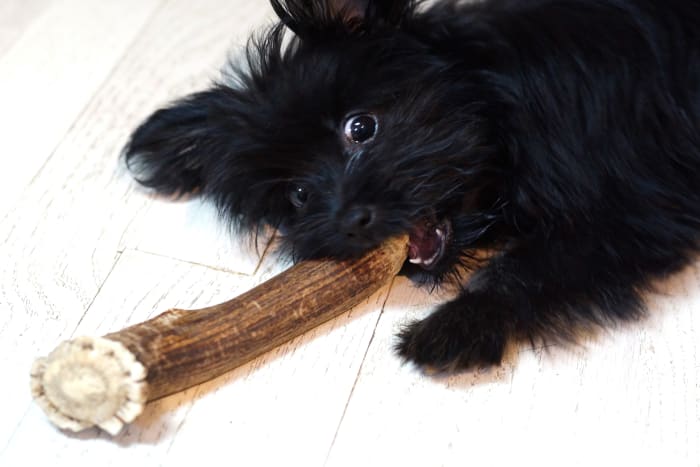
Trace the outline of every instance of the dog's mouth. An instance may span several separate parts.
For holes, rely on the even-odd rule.
[[[439,222],[429,220],[425,220],[414,226],[409,235],[408,261],[427,270],[432,269],[441,260],[445,253],[452,234],[452,227],[449,220],[445,219]]]

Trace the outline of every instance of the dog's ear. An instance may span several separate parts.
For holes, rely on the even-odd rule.
[[[282,22],[299,36],[303,38],[334,30],[340,27],[348,31],[367,29],[380,25],[398,26],[413,10],[415,5],[415,0],[321,0],[317,1],[301,0],[271,0],[272,7]]]
[[[127,166],[139,183],[167,195],[181,195],[197,191],[203,188],[203,171],[213,158],[225,147],[223,121],[216,116],[222,114],[221,109],[226,103],[227,98],[225,90],[217,87],[209,90],[191,95],[155,112],[142,123],[133,133],[124,150],[124,155]]]
[[[260,107],[260,103],[249,92],[223,84],[215,84],[212,88],[191,95],[153,113],[133,133],[124,150],[126,165],[139,183],[162,194],[179,196],[191,193],[203,196],[213,201],[223,216],[234,226],[243,230],[252,229],[266,223],[278,225],[291,208],[287,195],[288,188],[287,159],[283,150],[274,150],[274,113]]]

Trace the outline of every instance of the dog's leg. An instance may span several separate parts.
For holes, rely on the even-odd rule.
[[[450,371],[500,363],[507,343],[514,339],[555,341],[574,340],[578,331],[610,322],[638,317],[642,310],[636,285],[642,284],[646,278],[642,264],[619,256],[620,250],[609,244],[605,245],[598,239],[570,239],[523,245],[500,255],[474,274],[462,293],[454,300],[442,305],[424,320],[411,323],[400,333],[397,350],[401,356],[417,365],[435,370]]]

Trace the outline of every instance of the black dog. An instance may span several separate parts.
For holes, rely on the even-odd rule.
[[[198,193],[213,200],[226,218],[247,231],[271,224],[283,233],[286,246],[295,259],[356,256],[401,232],[411,233],[408,273],[435,283],[457,278],[462,293],[423,320],[409,325],[399,335],[398,353],[416,364],[449,371],[500,362],[509,340],[572,340],[582,331],[643,315],[641,293],[656,279],[683,268],[698,250],[700,235],[700,0],[488,0],[472,4],[453,1],[424,4],[409,0],[272,0],[280,22],[250,42],[242,65],[233,65],[232,78],[154,113],[135,131],[125,151],[128,164],[142,184],[168,194]],[[467,281],[456,273],[466,265],[476,270]],[[477,262],[474,251],[485,248],[493,254]]]

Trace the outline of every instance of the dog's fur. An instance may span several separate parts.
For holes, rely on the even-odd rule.
[[[700,227],[700,0],[488,0],[475,3],[444,1],[422,5],[410,0],[271,0],[280,22],[251,40],[245,56],[224,81],[155,112],[133,134],[124,154],[140,183],[166,194],[198,193],[213,200],[227,219],[248,232],[269,224],[282,231],[284,244],[295,259],[356,256],[399,232],[411,233],[411,253],[405,272],[436,284],[448,278],[458,281],[461,293],[423,320],[404,327],[396,346],[400,356],[419,365],[448,371],[501,362],[506,344],[516,339],[569,341],[584,330],[642,316],[641,294],[653,281],[683,268],[698,250]],[[482,247],[494,252],[487,261],[476,262],[474,252]],[[476,269],[468,280],[456,273],[465,265]]]

